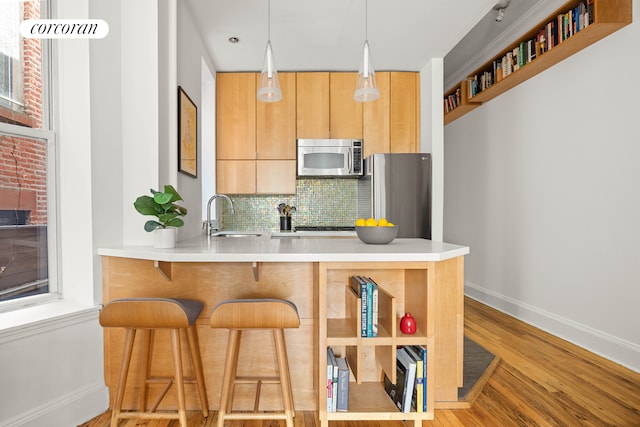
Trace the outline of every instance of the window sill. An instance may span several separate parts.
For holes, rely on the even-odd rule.
[[[101,307],[83,304],[68,300],[61,299],[53,301],[38,305],[28,307],[0,314],[0,344],[4,342],[27,336],[43,333],[70,325],[97,319]]]

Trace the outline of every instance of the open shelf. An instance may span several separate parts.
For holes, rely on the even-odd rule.
[[[571,0],[558,9],[489,61],[469,75],[466,81],[455,87],[446,94],[449,95],[459,89],[466,92],[466,103],[461,101],[461,106],[444,115],[446,125],[482,104],[496,97],[569,57],[579,51],[602,39],[632,22],[632,0]],[[573,31],[564,39],[550,47],[547,42],[541,50],[541,45],[546,39],[540,40],[539,35],[543,30],[545,35],[553,28],[557,28],[558,19],[564,16],[569,17],[568,22],[573,23],[573,18],[567,14],[580,7],[586,7],[589,24],[578,31]],[[517,69],[503,77],[498,77],[493,63],[503,63],[502,59],[519,51],[524,46],[531,46],[535,48],[535,58],[519,63]],[[479,82],[481,89],[475,93],[470,89],[473,81]],[[490,84],[480,82],[489,80]],[[534,41],[531,45],[528,41]]]
[[[446,93],[444,97],[445,106],[444,123],[445,125],[453,121],[481,105],[481,102],[475,100],[470,102],[467,92],[468,85],[466,80],[460,83]],[[455,106],[452,107],[450,102],[448,97],[453,97],[456,99]],[[449,107],[445,104],[449,101]],[[450,108],[448,112],[446,108]]]
[[[423,263],[388,263],[378,264],[356,263],[331,263],[323,265],[325,269],[319,276],[325,279],[320,281],[320,330],[326,330],[320,337],[319,372],[326,374],[326,348],[331,347],[337,356],[346,357],[352,374],[349,386],[349,411],[331,412],[326,410],[326,377],[320,376],[319,401],[321,426],[326,426],[329,421],[346,420],[397,420],[412,421],[415,427],[421,426],[423,420],[434,419],[434,382],[430,373],[434,372],[435,357],[427,358],[427,383],[425,387],[427,394],[427,412],[414,411],[406,413],[399,411],[385,390],[383,379],[385,373],[394,384],[397,380],[396,359],[397,347],[403,345],[422,345],[427,348],[430,356],[434,356],[432,330],[429,325],[434,314],[427,310],[427,298],[429,283],[427,279],[427,265]],[[370,277],[378,284],[378,332],[376,337],[362,337],[362,300],[350,286],[350,279],[353,274]],[[399,329],[399,320],[406,310],[413,310],[418,330],[415,334],[405,335]]]

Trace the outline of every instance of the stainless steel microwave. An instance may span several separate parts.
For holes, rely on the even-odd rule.
[[[362,176],[363,172],[363,141],[360,139],[297,139],[297,173],[298,177],[324,177],[347,178],[358,178]]]

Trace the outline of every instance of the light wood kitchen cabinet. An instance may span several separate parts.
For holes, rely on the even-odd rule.
[[[297,138],[362,138],[362,104],[354,101],[353,96],[357,74],[344,72],[305,72],[297,74]]]
[[[256,159],[256,73],[218,73],[216,77],[216,144],[217,160],[223,160]]]
[[[390,72],[378,72],[376,76],[377,85],[380,92],[380,98],[373,102],[363,103],[363,123],[364,155],[366,157],[375,153],[386,153],[390,152],[390,117],[389,113],[390,103]]]
[[[353,99],[356,83],[357,73],[347,72],[341,72],[337,73],[330,73],[329,96],[330,138],[360,139],[363,135],[363,103],[357,102]]]
[[[282,99],[278,102],[269,103],[256,101],[256,159],[273,159],[282,160],[287,159],[296,160],[296,73],[279,73],[279,79],[282,92]]]
[[[258,160],[256,163],[256,194],[294,194],[296,191],[296,160]]]
[[[381,97],[374,102],[360,103],[353,100],[357,73],[347,72],[302,72],[279,74],[283,97],[281,101],[274,103],[263,103],[255,100],[259,75],[255,73],[217,73],[217,192],[233,194],[295,194],[296,167],[296,138],[363,138],[365,154],[396,152],[419,152],[420,127],[419,72],[380,72],[376,74]]]
[[[390,152],[419,152],[420,118],[420,98],[419,73],[411,72],[392,72],[390,78]]]
[[[296,73],[279,73],[283,99],[275,103],[265,103],[255,100],[259,74],[253,73],[219,73],[217,77],[217,172],[217,192],[231,194],[294,194],[296,175],[295,169],[296,107]]]
[[[256,194],[256,160],[218,160],[216,163],[216,192],[224,194]]]
[[[296,95],[297,103],[296,107],[297,115],[297,138],[330,138],[329,111],[329,72],[300,72],[296,73],[297,87]]]

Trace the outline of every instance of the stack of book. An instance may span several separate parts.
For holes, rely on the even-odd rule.
[[[396,356],[396,384],[392,383],[390,379],[385,372],[384,381],[384,386],[387,393],[399,410],[403,412],[427,412],[427,369],[426,371],[427,349],[423,346],[405,346],[397,349]]]
[[[342,357],[336,357],[332,348],[328,346],[327,351],[327,412],[348,411],[349,391],[349,368],[346,358]]]
[[[461,103],[461,90],[459,87],[455,92],[447,96],[444,100],[444,109],[445,113],[447,113],[453,110],[458,107]]]
[[[371,278],[362,276],[351,276],[351,288],[361,300],[361,323],[360,327],[361,333],[361,337],[378,337],[378,285]]]

